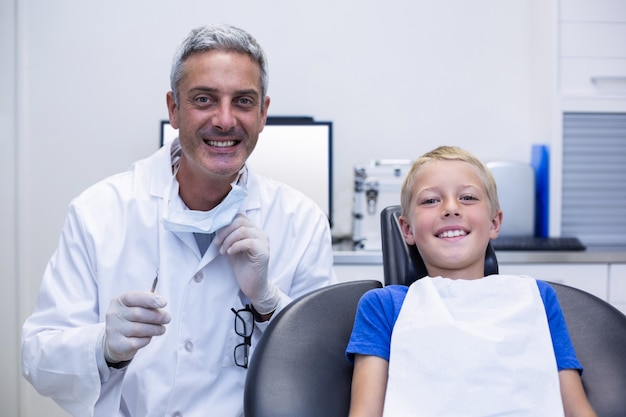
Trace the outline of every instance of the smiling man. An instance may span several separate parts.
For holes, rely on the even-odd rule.
[[[196,210],[209,210],[216,206],[230,189],[230,185],[255,147],[259,134],[264,126],[270,99],[265,94],[262,82],[261,67],[252,57],[244,53],[220,50],[210,50],[190,55],[182,64],[181,78],[171,92],[167,93],[167,103],[172,127],[179,129],[179,140],[183,151],[178,175],[181,196],[189,207]],[[198,187],[207,190],[203,193],[194,192]]]
[[[241,29],[226,25],[213,25],[192,30],[175,55],[171,72],[171,91],[165,96],[172,126],[178,129],[180,137],[126,171],[93,185],[72,201],[58,246],[44,274],[36,309],[24,324],[22,346],[23,374],[41,394],[52,398],[73,415],[78,416],[240,416],[243,412],[243,390],[247,365],[268,321],[292,300],[314,289],[334,283],[330,229],[327,217],[315,203],[300,192],[249,170],[246,163],[265,125],[270,99],[267,95],[267,64],[265,54],[254,38]]]

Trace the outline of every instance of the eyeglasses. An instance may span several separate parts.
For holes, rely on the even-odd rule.
[[[244,340],[241,344],[236,345],[233,352],[235,364],[240,367],[244,368],[248,368],[249,350],[251,343],[251,338],[254,328],[254,319],[253,312],[248,303],[243,309],[236,310],[232,307],[231,310],[235,315],[234,328],[237,335],[242,336]]]

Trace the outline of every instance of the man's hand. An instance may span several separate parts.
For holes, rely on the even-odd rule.
[[[235,277],[242,292],[249,298],[257,312],[262,315],[272,313],[276,308],[280,300],[280,296],[277,288],[269,282],[268,275],[269,251],[269,239],[266,233],[255,225],[244,215],[240,213],[235,218],[232,223],[217,232],[215,242],[220,248],[220,253],[230,255],[231,263]]]
[[[104,355],[107,362],[116,363],[131,360],[135,355],[137,351],[147,345],[153,336],[163,335],[165,331],[165,324],[169,323],[171,318],[168,312],[161,310],[168,303],[160,295],[148,292],[134,291],[123,294],[112,300],[105,317]]]

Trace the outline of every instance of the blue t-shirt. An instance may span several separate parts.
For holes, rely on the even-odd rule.
[[[351,337],[345,354],[352,363],[354,359],[354,354],[377,356],[389,361],[390,351],[391,335],[409,287],[401,285],[389,285],[382,288],[371,290],[364,294],[359,303]],[[536,280],[538,287],[546,312],[558,369],[576,369],[582,372],[582,367],[576,356],[555,290],[545,282]]]

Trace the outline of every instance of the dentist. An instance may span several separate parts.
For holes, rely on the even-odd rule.
[[[42,395],[49,396],[73,416],[243,416],[243,390],[248,362],[269,320],[296,297],[334,282],[330,229],[326,215],[314,202],[295,189],[252,172],[245,164],[264,126],[270,101],[265,53],[249,33],[229,25],[212,25],[192,30],[176,52],[171,72],[171,90],[166,97],[171,125],[179,130],[179,137],[146,159],[137,162],[128,170],[91,186],[71,202],[58,245],[45,270],[35,310],[23,325],[22,346],[23,375]]]

